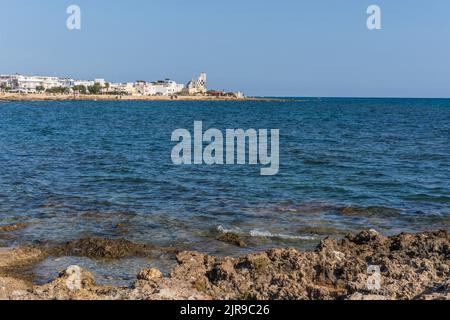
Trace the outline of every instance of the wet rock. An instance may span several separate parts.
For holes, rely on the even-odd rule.
[[[44,259],[45,259],[46,255],[45,251],[37,247],[25,246],[26,247],[14,248],[4,248],[0,249],[0,277],[6,277],[20,279],[21,281],[30,282],[33,276],[33,270],[34,266]]]
[[[346,239],[356,244],[360,245],[374,243],[381,239],[380,235],[377,231],[373,230],[368,230],[370,231],[364,231],[358,234],[354,235],[351,234],[347,236],[346,235]]]
[[[222,262],[215,263],[211,271],[207,275],[211,282],[216,283],[220,282],[221,281],[227,281],[231,280],[235,272],[234,266],[232,262],[228,260],[226,260]]]
[[[221,235],[216,239],[219,241],[227,243],[240,247],[246,247],[247,245],[241,238],[238,234],[234,233],[225,233]]]
[[[28,224],[24,223],[18,223],[16,224],[7,225],[3,226],[0,226],[0,232],[13,232],[19,230],[24,229],[28,227]]]
[[[101,258],[112,259],[117,259],[134,256],[135,257],[148,255],[153,248],[147,245],[134,243],[125,239],[116,239],[94,238],[88,238],[74,241],[72,241],[57,247],[51,250],[51,254],[57,256],[77,256],[97,259]]]

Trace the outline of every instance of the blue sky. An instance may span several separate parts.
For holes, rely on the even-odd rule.
[[[0,44],[0,73],[44,74],[82,78],[104,77],[111,81],[151,80],[169,77],[180,82],[186,82],[202,71],[208,72],[209,87],[230,90],[243,90],[250,95],[291,96],[444,97],[450,97],[450,0],[413,0],[403,1],[381,0],[276,0],[215,0],[130,0],[126,1],[88,0],[16,0],[12,1],[0,0],[0,26],[2,33]],[[66,27],[66,8],[72,4],[80,5],[82,12],[82,30],[69,32]],[[366,8],[372,4],[380,5],[382,12],[382,30],[370,31],[366,28]]]

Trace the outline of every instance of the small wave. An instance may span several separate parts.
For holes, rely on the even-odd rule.
[[[278,206],[275,210],[282,213],[286,212],[290,213],[313,214],[321,214],[339,209],[339,207],[328,203],[322,202],[306,202],[308,203],[303,203],[299,205],[284,205]]]
[[[248,232],[245,232],[238,228],[224,228],[223,226],[219,226],[218,225],[217,230],[222,233],[234,233],[244,235],[248,235],[252,237],[259,238],[270,238],[290,240],[305,240],[309,241],[313,240],[317,240],[317,238],[316,237],[308,236],[300,236],[290,235],[278,233],[273,233],[269,231],[259,230],[252,230]]]
[[[276,238],[292,240],[313,240],[317,239],[315,237],[307,236],[298,236],[282,234],[274,233],[276,234],[267,231],[252,230],[249,234],[253,237],[257,237]]]
[[[224,226],[218,225],[220,226],[216,226],[218,227],[216,228],[218,232],[223,233],[233,233],[242,234],[243,232],[238,228],[232,228],[230,229],[222,227]]]

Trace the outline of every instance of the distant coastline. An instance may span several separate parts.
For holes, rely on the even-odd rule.
[[[220,96],[157,96],[115,95],[101,94],[97,95],[87,94],[60,94],[38,93],[0,93],[0,101],[284,101],[284,99],[278,98],[250,97]]]
[[[193,79],[185,85],[176,82],[170,79],[159,80],[150,82],[143,80],[138,80],[134,82],[120,83],[109,82],[102,78],[91,80],[79,80],[71,78],[63,78],[48,76],[30,76],[17,74],[13,75],[0,75],[0,93],[6,93],[6,99],[11,100],[114,100],[174,100],[180,97],[196,97],[194,98],[186,98],[183,100],[242,100],[245,96],[244,92],[228,92],[221,90],[208,90],[206,73],[201,73],[197,80]],[[126,98],[123,96],[132,96],[132,98]]]

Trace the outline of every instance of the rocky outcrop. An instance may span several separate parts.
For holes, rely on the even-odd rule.
[[[226,257],[215,257],[195,252],[182,252],[177,255],[178,266],[172,271],[169,277],[163,277],[159,270],[149,269],[141,271],[134,285],[130,287],[113,287],[97,286],[91,274],[81,268],[74,266],[61,273],[58,279],[44,286],[33,286],[23,281],[0,275],[0,299],[207,299],[297,299],[320,300],[334,299],[347,300],[422,299],[450,299],[450,235],[445,231],[414,234],[402,234],[391,237],[385,237],[372,230],[354,234],[350,234],[339,240],[323,239],[315,251],[301,253],[294,249],[275,249],[238,258]],[[0,261],[11,260],[16,254],[11,252],[1,253]],[[13,259],[17,264],[20,259]]]

